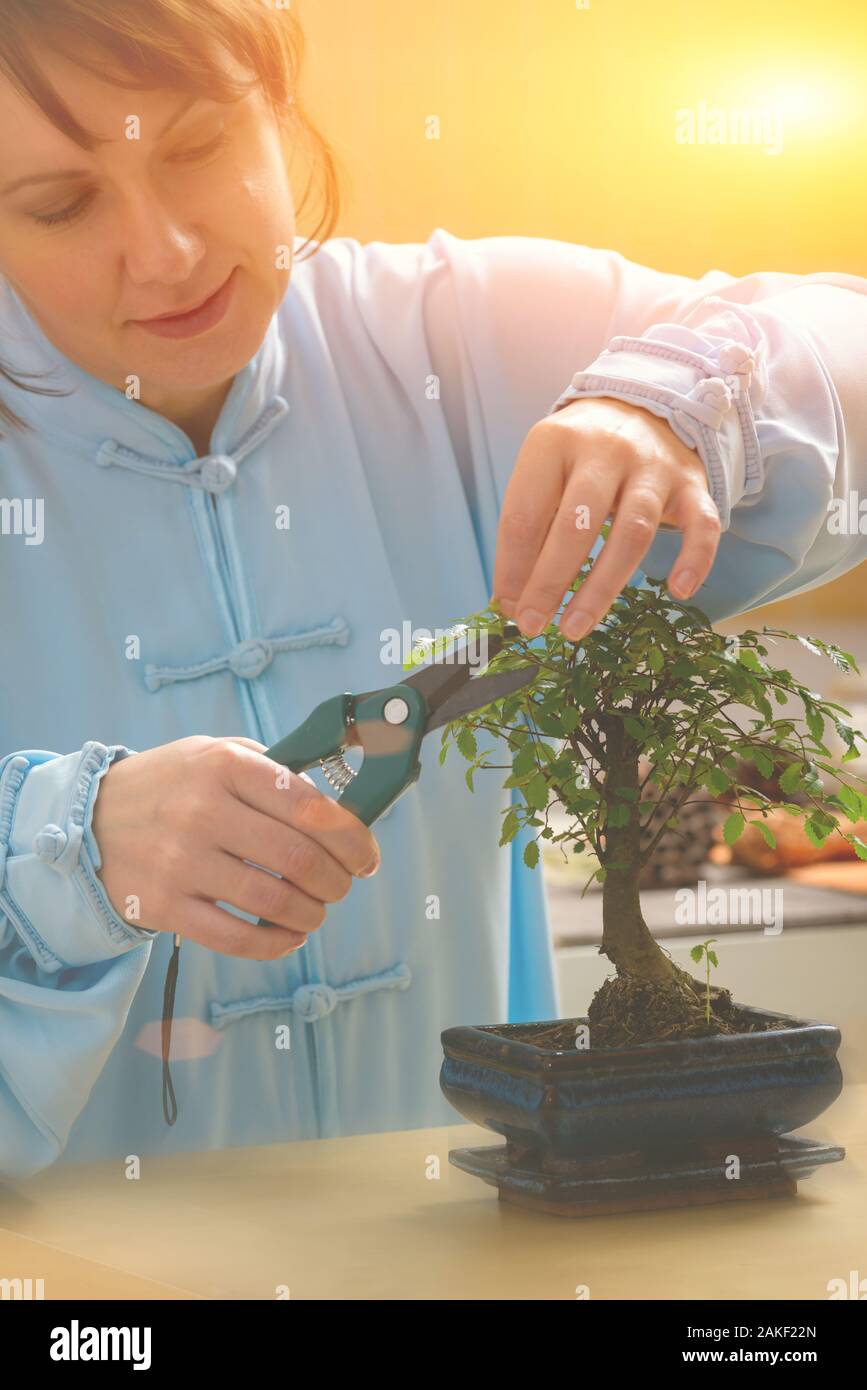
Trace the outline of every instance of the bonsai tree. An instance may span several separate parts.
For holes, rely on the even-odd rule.
[[[594,854],[599,864],[585,885],[601,880],[603,932],[600,949],[617,972],[595,994],[588,1013],[592,1047],[722,1032],[748,1031],[760,1025],[738,1020],[729,992],[700,981],[679,967],[655,941],[643,919],[638,875],[663,832],[678,825],[678,814],[702,788],[731,802],[722,833],[730,846],[752,824],[773,847],[768,811],[780,808],[804,820],[807,836],[819,847],[831,835],[841,835],[867,860],[867,846],[856,836],[852,823],[867,815],[866,781],[839,765],[824,741],[832,728],[842,741],[842,765],[860,756],[857,741],[866,737],[846,722],[849,711],[803,686],[789,671],[769,664],[768,644],[796,640],[843,671],[858,670],[853,657],[832,644],[767,627],[728,638],[716,633],[699,607],[672,599],[661,580],[648,579],[646,588],[627,587],[599,626],[578,644],[563,638],[556,620],[536,638],[508,641],[487,664],[490,674],[531,663],[536,673],[523,688],[445,726],[439,762],[443,762],[452,741],[469,763],[465,779],[471,791],[477,770],[497,767],[509,772],[503,783],[520,794],[505,810],[499,843],[505,847],[525,825],[538,832],[525,846],[524,859],[531,868],[540,861],[540,840]],[[496,604],[464,620],[468,627],[503,636],[505,618]],[[776,800],[737,778],[748,763],[764,778],[778,777]],[[674,812],[652,836],[641,837],[662,797]],[[585,581],[593,560],[586,563],[565,599]],[[563,830],[550,825],[551,811],[559,805]],[[821,772],[833,779],[833,791],[826,791]],[[483,735],[493,736],[494,745],[482,747]]]

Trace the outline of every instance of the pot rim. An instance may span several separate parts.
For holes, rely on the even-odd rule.
[[[563,1023],[587,1024],[588,1019],[578,1017],[515,1023],[452,1026],[441,1033],[441,1042],[447,1058],[492,1066],[500,1070],[531,1076],[543,1072],[582,1074],[592,1067],[595,1072],[621,1072],[642,1069],[650,1064],[689,1058],[691,1064],[707,1065],[721,1059],[731,1063],[732,1057],[768,1061],[780,1056],[791,1058],[798,1049],[815,1057],[818,1044],[822,1052],[834,1057],[841,1043],[841,1032],[835,1025],[733,1002],[734,1006],[748,1015],[791,1023],[790,1028],[643,1043],[620,1048],[581,1049],[555,1049],[514,1038],[504,1031]]]

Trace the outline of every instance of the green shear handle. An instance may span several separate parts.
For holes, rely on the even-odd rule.
[[[369,826],[380,816],[417,780],[420,772],[419,750],[426,731],[428,708],[424,695],[405,682],[362,695],[344,693],[320,703],[300,726],[266,751],[266,756],[297,774],[319,762],[330,785],[342,793],[336,800]],[[364,752],[363,762],[357,773],[342,756],[347,747],[360,745]]]

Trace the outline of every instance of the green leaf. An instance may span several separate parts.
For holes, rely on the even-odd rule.
[[[647,657],[647,664],[656,675],[662,670],[665,663],[664,653],[657,647],[652,647],[649,651]]]
[[[522,789],[525,800],[530,807],[537,810],[544,811],[548,804],[550,792],[545,776],[540,771]]]
[[[756,749],[754,751],[754,758],[755,764],[762,776],[766,778],[770,778],[774,775],[775,767],[774,760],[763,751]]]
[[[704,947],[699,944],[690,949],[690,955],[692,960],[697,963],[701,961],[704,951]]]
[[[553,737],[561,737],[563,733],[560,712],[540,711],[533,714],[533,721],[540,734]]]
[[[770,828],[763,819],[757,818],[748,823],[756,828],[760,832],[766,843],[772,849],[776,847],[776,840]]]
[[[469,632],[465,624],[458,624],[454,629],[433,640],[423,640],[415,644],[411,651],[408,659],[402,663],[402,669],[408,669],[445,655],[453,647]]]
[[[741,646],[738,653],[738,662],[749,670],[754,672],[761,673],[765,671],[766,667],[752,648]]]
[[[806,721],[811,734],[816,743],[821,743],[824,733],[825,723],[823,718],[816,708],[809,704],[806,708]]]
[[[477,742],[474,734],[472,730],[462,726],[458,731],[456,739],[457,746],[461,754],[468,760],[473,760],[477,755]]]
[[[764,694],[759,691],[754,691],[753,696],[753,704],[760,712],[764,717],[765,721],[770,725],[773,721],[773,709]]]
[[[852,845],[855,850],[856,856],[861,860],[867,860],[867,845],[857,835],[850,834],[845,837]]]
[[[573,732],[577,727],[583,723],[583,718],[579,710],[572,706],[566,706],[562,711],[560,717],[560,725],[564,735]]]
[[[509,809],[504,817],[500,836],[499,845],[502,846],[512,841],[520,828],[520,817],[518,808],[513,806]]]
[[[798,762],[791,762],[779,778],[779,785],[781,790],[787,794],[794,792],[800,784],[802,777],[805,764]]]
[[[745,817],[741,812],[737,811],[729,815],[724,824],[723,829],[723,836],[725,841],[728,845],[732,845],[739,837],[743,832],[745,825]]]
[[[537,842],[533,840],[526,845],[523,854],[524,863],[530,868],[534,868],[538,863],[540,855],[539,847]]]
[[[595,690],[593,681],[583,666],[579,666],[573,673],[571,679],[571,686],[577,704],[583,706],[595,704]]]
[[[804,826],[805,831],[812,844],[818,848],[822,848],[826,839],[830,833],[831,828],[827,827],[819,815],[814,813],[805,821]]]
[[[528,739],[515,756],[513,763],[513,775],[517,778],[537,770],[536,745],[532,739]]]
[[[742,755],[746,761],[752,763],[763,777],[768,778],[772,776],[774,771],[774,762],[765,751],[754,746],[742,748]]]
[[[852,821],[857,821],[862,818],[862,796],[848,785],[842,784],[838,787],[836,795],[843,804],[847,814]]]
[[[816,765],[812,762],[807,762],[802,779],[802,785],[807,791],[820,796],[824,790],[822,779],[819,777]]]
[[[714,967],[718,967],[718,959],[716,954],[714,951],[708,950],[707,953],[707,957],[710,962]]]
[[[719,768],[713,768],[705,777],[703,781],[704,786],[716,795],[720,795],[726,791],[730,786],[731,782],[727,775]]]

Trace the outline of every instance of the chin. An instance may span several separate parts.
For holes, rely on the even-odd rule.
[[[145,363],[139,355],[142,379],[168,391],[206,389],[224,382],[241,371],[259,350],[274,311],[270,308],[250,308],[246,306],[237,315],[231,314],[213,331],[190,340],[161,340],[153,352],[153,361]]]

